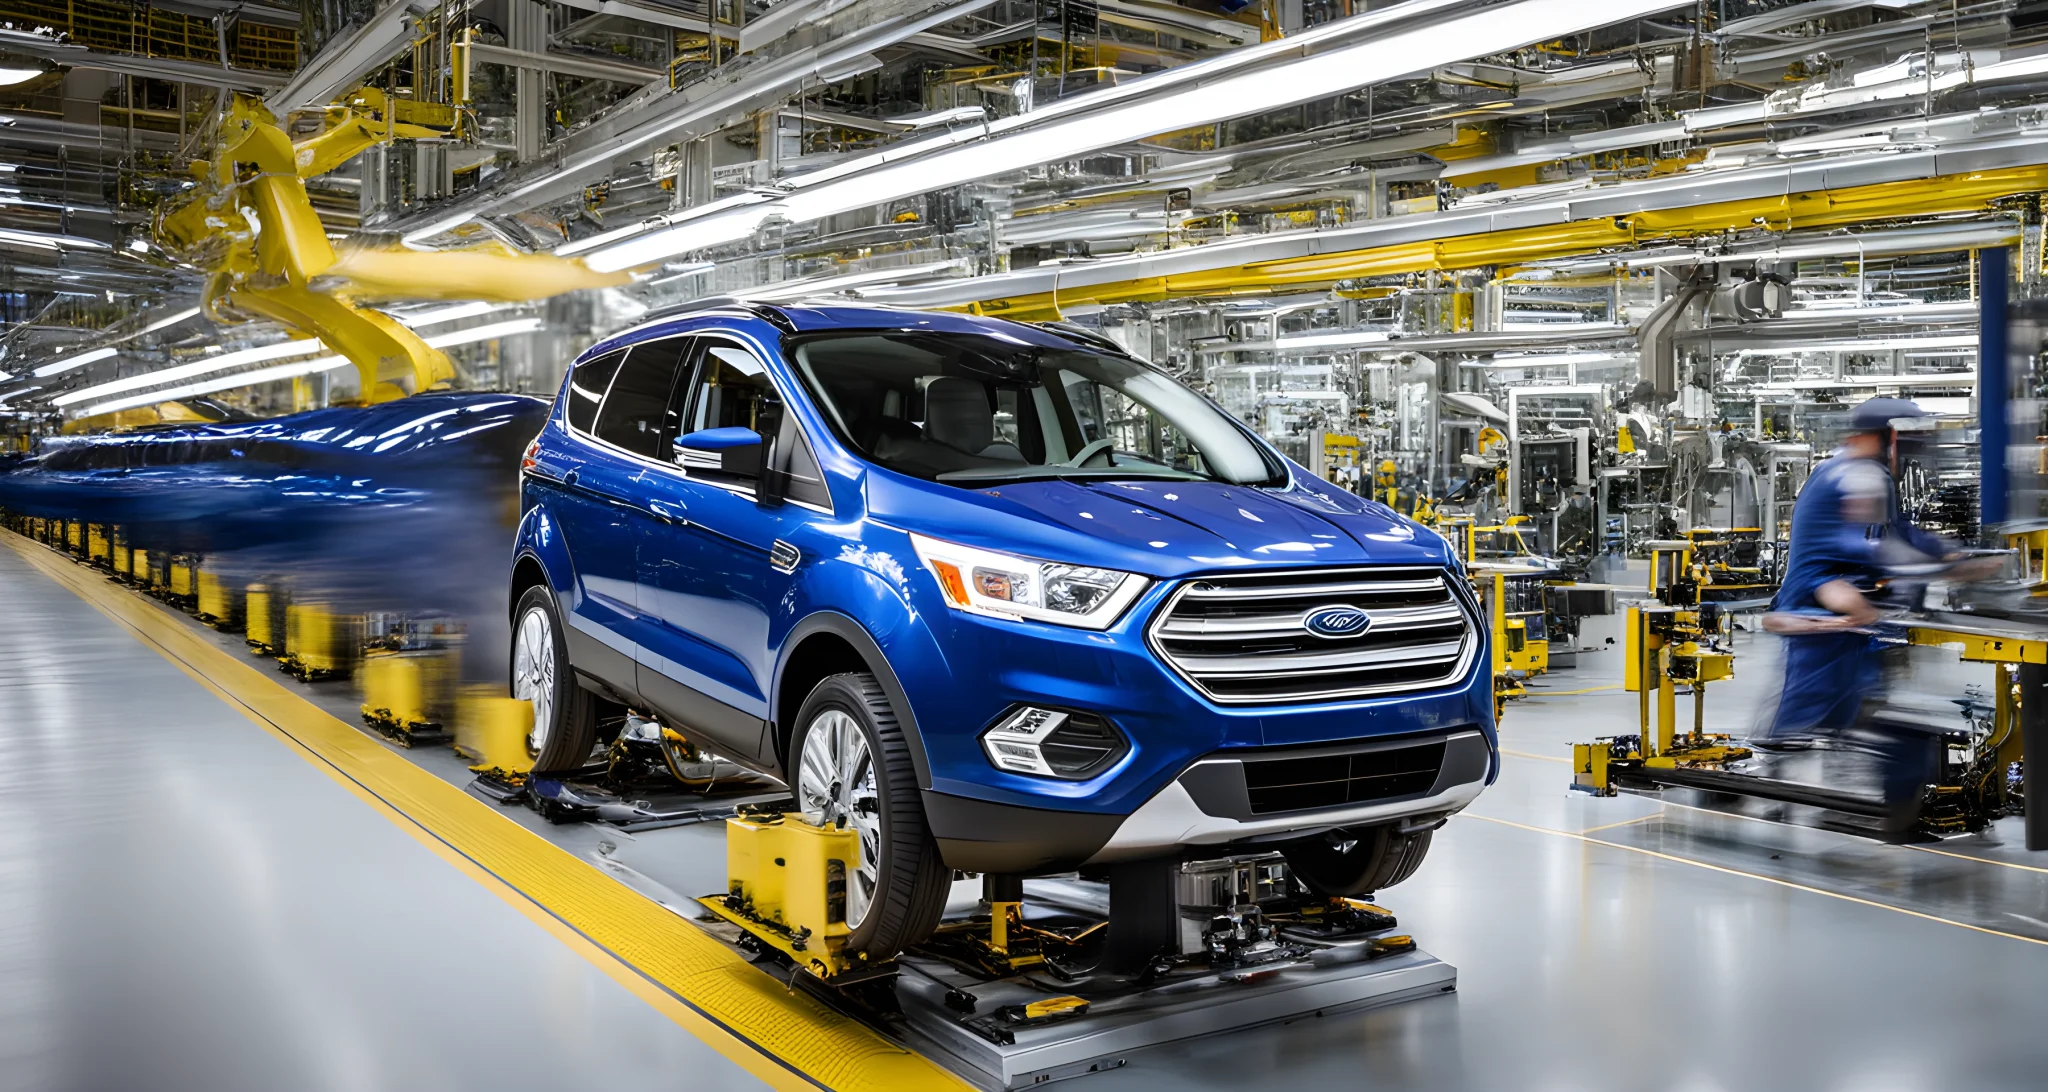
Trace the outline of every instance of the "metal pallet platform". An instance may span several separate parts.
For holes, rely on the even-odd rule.
[[[898,957],[903,969],[895,987],[913,1047],[987,1088],[1009,1090],[1120,1068],[1138,1051],[1169,1043],[1328,1014],[1385,1006],[1453,993],[1457,984],[1456,968],[1418,949],[1369,957],[1366,943],[1326,949],[1301,962],[1207,975],[1093,1003],[1084,1014],[1056,1022],[1014,1028],[994,1037],[969,1025],[979,1016],[1044,999],[1046,992],[1016,978],[985,982],[944,963],[914,956]],[[946,1000],[958,991],[973,995],[976,1014],[964,1014]]]

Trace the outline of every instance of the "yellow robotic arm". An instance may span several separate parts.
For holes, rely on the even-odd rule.
[[[572,290],[627,283],[630,274],[597,274],[579,261],[513,253],[502,247],[436,252],[356,247],[337,252],[306,195],[304,179],[331,172],[369,147],[392,139],[449,137],[458,133],[463,117],[454,107],[392,99],[373,88],[361,88],[328,109],[324,131],[295,145],[260,100],[236,95],[222,121],[216,158],[191,165],[198,184],[187,201],[160,214],[155,229],[167,251],[210,272],[204,306],[210,318],[227,325],[244,316],[262,316],[321,341],[356,365],[365,400],[385,401],[448,384],[455,372],[446,356],[390,317],[356,304],[362,298],[473,299],[512,302],[540,299]]]

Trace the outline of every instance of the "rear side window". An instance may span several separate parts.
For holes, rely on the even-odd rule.
[[[626,350],[618,350],[587,361],[575,368],[571,374],[567,391],[566,417],[570,426],[580,432],[588,433],[592,431],[604,395],[626,354]]]
[[[669,425],[669,407],[683,358],[673,339],[634,347],[621,365],[598,414],[594,434],[597,438],[640,456],[659,458],[664,427]]]

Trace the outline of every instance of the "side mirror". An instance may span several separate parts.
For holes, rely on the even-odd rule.
[[[673,444],[675,461],[688,474],[746,483],[756,491],[757,499],[770,504],[780,503],[779,489],[771,488],[767,480],[776,476],[764,473],[767,450],[766,438],[760,433],[746,427],[730,426],[696,431],[677,438]]]
[[[763,441],[763,436],[751,429],[735,426],[699,430],[682,436],[673,441],[678,456],[683,456],[687,452],[722,453],[751,446],[759,446]]]

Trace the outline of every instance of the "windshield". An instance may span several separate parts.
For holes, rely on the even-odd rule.
[[[1032,478],[1213,480],[1246,485],[1277,483],[1283,468],[1222,411],[1186,386],[1138,362],[1081,349],[1044,348],[993,335],[884,331],[815,335],[796,341],[796,367],[841,436],[862,455],[887,468],[929,480],[967,485]]]

